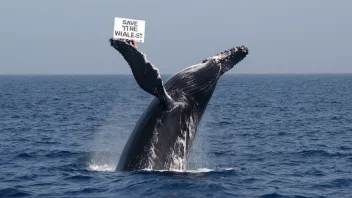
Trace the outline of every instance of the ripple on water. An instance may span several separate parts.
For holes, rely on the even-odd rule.
[[[31,196],[31,194],[25,191],[16,189],[14,188],[7,188],[3,189],[0,189],[0,193],[1,197],[22,197]]]

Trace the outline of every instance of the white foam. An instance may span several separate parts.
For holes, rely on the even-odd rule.
[[[170,172],[187,173],[200,173],[213,172],[230,171],[235,169],[233,168],[221,168],[217,169],[201,168],[197,168],[199,169],[191,170],[181,170],[177,169],[173,170],[172,169],[168,170],[160,170],[146,169],[142,169],[142,171],[157,172]]]
[[[172,156],[173,162],[170,166],[170,170],[184,170],[186,165],[186,135],[184,131],[181,132],[183,133],[182,136],[184,137],[178,137],[175,143],[174,148],[172,152]],[[183,150],[180,149],[183,148]]]
[[[183,172],[192,173],[199,173],[210,172],[214,172],[229,171],[234,170],[234,168],[220,168],[216,169],[202,168],[197,168],[199,169],[191,170],[186,170]]]
[[[88,166],[88,170],[95,171],[113,172],[115,171],[115,167],[111,165],[107,164],[91,164]]]
[[[186,170],[186,172],[193,173],[198,173],[209,172],[216,171],[214,169],[202,168],[198,168],[200,169],[192,170]]]

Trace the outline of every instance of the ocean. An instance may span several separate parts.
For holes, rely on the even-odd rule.
[[[0,197],[281,197],[352,197],[352,74],[233,75],[227,74],[221,78],[200,124],[191,152],[187,170],[183,171],[150,171],[118,172],[114,171],[125,143],[139,118],[153,97],[138,87],[132,75],[4,75],[0,76]]]

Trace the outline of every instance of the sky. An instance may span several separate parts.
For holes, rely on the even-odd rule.
[[[11,0],[1,0],[0,7],[0,74],[132,74],[129,66],[119,53],[110,46],[108,41],[113,35],[114,17],[132,18],[146,21],[145,43],[138,43],[140,50],[146,53],[148,60],[160,70],[161,74],[173,74],[206,58],[238,45],[245,45],[249,50],[248,56],[228,73],[250,74],[267,73],[271,74],[294,73],[352,73],[351,57],[352,35],[352,0],[313,0],[307,1],[277,0],[237,1],[233,0],[211,1],[207,0],[169,1],[156,0],[144,1],[130,0],[126,1],[112,0],[99,1],[95,0],[54,1],[40,0],[27,1]]]

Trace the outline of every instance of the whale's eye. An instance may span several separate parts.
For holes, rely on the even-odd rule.
[[[205,59],[201,62],[203,63],[207,62],[207,59]]]

